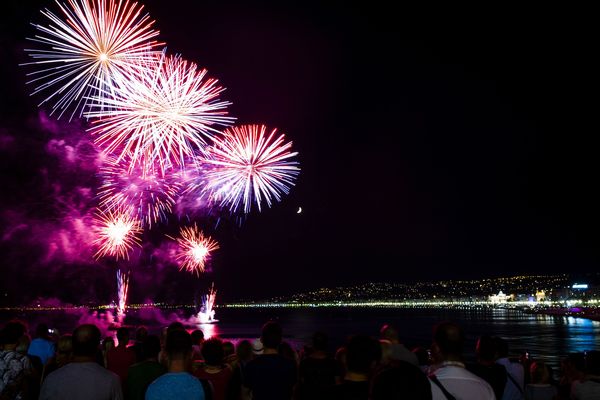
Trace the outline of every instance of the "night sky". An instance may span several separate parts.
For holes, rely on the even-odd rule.
[[[302,172],[290,195],[271,209],[252,214],[240,225],[225,216],[217,228],[211,218],[197,219],[222,244],[212,261],[212,271],[198,279],[177,271],[176,266],[158,265],[148,254],[167,232],[175,232],[179,221],[170,221],[147,236],[146,254],[132,261],[131,301],[153,298],[159,300],[184,300],[213,281],[224,299],[261,298],[326,286],[358,282],[450,278],[476,278],[526,272],[596,272],[600,249],[598,174],[597,79],[596,42],[591,11],[540,6],[467,9],[393,9],[376,2],[366,2],[354,8],[312,1],[294,4],[216,1],[144,0],[145,5],[170,53],[178,53],[205,68],[227,88],[222,98],[234,102],[229,111],[241,123],[264,123],[284,131],[299,153]],[[40,122],[45,118],[25,81],[25,38],[35,33],[29,22],[45,22],[38,9],[45,7],[56,8],[52,1],[3,1],[0,16],[0,160],[1,178],[0,253],[2,302],[7,304],[39,297],[54,297],[73,302],[113,297],[115,263],[84,258],[47,257],[46,239],[55,232],[65,211],[90,204],[97,181],[90,167],[92,145],[79,142],[77,161],[65,164],[49,144],[72,139],[78,129],[84,141],[86,121]]]

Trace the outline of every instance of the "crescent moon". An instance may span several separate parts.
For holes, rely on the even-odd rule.
[[[297,215],[298,214],[302,213],[302,207],[299,207],[297,211]]]

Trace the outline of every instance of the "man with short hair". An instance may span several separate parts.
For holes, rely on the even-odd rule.
[[[44,323],[40,323],[37,327],[35,334],[35,338],[31,342],[28,349],[28,355],[39,357],[42,365],[46,365],[50,359],[54,357],[55,353],[55,344],[50,340],[48,326]]]
[[[417,356],[405,347],[400,341],[398,330],[393,326],[389,324],[385,324],[380,331],[380,336],[382,340],[387,340],[390,344],[390,350],[389,359],[395,361],[405,361],[418,367],[418,360]]]
[[[245,369],[243,385],[251,391],[253,400],[283,400],[290,399],[297,379],[297,368],[294,362],[278,354],[278,348],[282,340],[282,330],[280,325],[276,322],[270,321],[265,324],[262,329],[261,340],[263,347],[263,353],[248,363]]]
[[[505,367],[507,374],[507,380],[501,400],[524,400],[524,391],[525,373],[523,365],[516,361],[512,361],[509,357],[509,352],[508,343],[503,339],[499,337],[495,337],[497,357],[496,363]]]
[[[478,340],[476,346],[476,363],[468,364],[467,367],[468,370],[484,380],[491,386],[497,399],[501,399],[508,380],[505,367],[495,362],[497,352],[496,349],[496,342],[491,336],[483,335]]]
[[[48,375],[43,384],[40,395],[40,400],[58,400],[62,399],[79,400],[122,400],[123,396],[118,376],[99,365],[96,361],[96,357],[101,337],[101,331],[93,324],[84,324],[75,329],[72,336],[73,352],[73,358],[71,362]]]
[[[600,398],[600,351],[591,351],[585,353],[585,376],[583,380],[577,380],[572,383],[571,398],[575,400],[594,400]]]
[[[121,381],[123,385],[126,379],[129,367],[136,362],[136,355],[133,349],[127,347],[129,340],[129,328],[122,327],[117,330],[117,335],[118,345],[108,350],[106,357],[107,363],[107,369],[118,375]]]
[[[464,335],[461,328],[457,324],[449,322],[444,322],[435,327],[432,348],[432,356],[434,364],[429,377],[431,383],[433,400],[448,400],[453,398],[460,399],[495,400],[496,398],[493,390],[488,383],[465,369],[465,365],[462,361],[462,354],[464,342]]]
[[[194,377],[188,372],[190,368],[192,359],[192,340],[190,334],[181,329],[174,329],[169,331],[167,335],[165,349],[168,367],[168,372],[161,376],[148,386],[146,393],[146,400],[205,400],[205,395],[204,390],[200,381]]]
[[[356,335],[351,338],[346,346],[346,362],[347,370],[341,384],[334,387],[331,399],[340,400],[367,400],[369,396],[370,380],[375,368],[381,357],[381,346],[377,340],[365,335]]]
[[[144,400],[146,389],[155,379],[167,372],[166,368],[158,362],[158,355],[161,349],[160,339],[155,335],[147,335],[142,344],[142,349],[141,353],[145,355],[146,359],[133,365],[129,369],[126,384],[126,395],[129,400]]]

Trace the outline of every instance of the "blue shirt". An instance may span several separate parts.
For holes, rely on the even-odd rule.
[[[47,364],[49,359],[54,356],[55,352],[55,347],[53,343],[45,339],[41,338],[36,338],[31,341],[28,351],[28,355],[36,356],[40,358],[43,365]]]
[[[205,398],[203,387],[199,380],[184,371],[180,373],[167,373],[161,376],[148,386],[145,398],[147,400],[204,400]]]

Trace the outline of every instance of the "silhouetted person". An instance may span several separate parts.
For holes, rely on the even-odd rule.
[[[27,328],[22,322],[15,320],[7,323],[0,332],[0,343],[2,350],[0,350],[0,398],[5,399],[15,399],[28,398],[29,395],[36,395],[29,392],[30,388],[28,384],[33,375],[33,370],[30,359],[24,354],[19,353],[17,350],[19,340],[26,332]]]
[[[526,385],[525,392],[525,396],[527,400],[553,400],[558,393],[556,387],[550,383],[550,375],[549,370],[543,362],[538,361],[531,363],[530,370],[530,383]]]
[[[142,344],[142,353],[146,359],[129,367],[126,384],[125,395],[128,400],[144,400],[146,389],[155,379],[167,372],[166,367],[158,362],[158,355],[161,349],[160,340],[157,335],[147,335]]]
[[[50,340],[48,326],[42,323],[36,327],[35,338],[31,342],[28,350],[28,354],[39,357],[42,365],[46,365],[51,358],[55,356],[55,344]]]
[[[600,351],[591,351],[585,353],[585,374],[584,379],[573,382],[571,394],[572,399],[577,400],[585,400],[600,399]]]
[[[565,359],[561,360],[561,378],[558,387],[560,399],[570,399],[571,395],[571,388],[573,383],[583,379],[585,375],[585,355],[582,353],[570,353]]]
[[[167,360],[168,372],[158,378],[148,386],[146,393],[146,400],[205,400],[205,395],[204,390],[200,381],[189,373],[192,359],[192,343],[191,336],[183,329],[176,328],[168,331],[165,346],[165,352]]]
[[[252,400],[251,393],[248,388],[242,387],[242,383],[245,376],[245,370],[248,363],[254,358],[254,354],[252,344],[247,340],[243,340],[237,343],[236,350],[237,362],[233,372],[232,378],[230,382],[230,388],[229,399],[234,400]]]
[[[63,399],[78,400],[121,400],[123,397],[118,376],[99,365],[96,361],[101,335],[100,330],[94,325],[86,324],[78,327],[74,330],[72,338],[73,350],[73,361],[48,375],[42,386],[40,400],[59,400]]]
[[[467,369],[484,380],[489,383],[493,390],[497,399],[502,399],[503,392],[508,380],[505,367],[495,362],[496,356],[496,350],[495,341],[491,336],[484,335],[479,338],[477,342],[476,349],[477,362],[474,364],[468,364]]]
[[[346,346],[346,361],[347,371],[344,376],[342,383],[334,387],[333,393],[330,399],[343,400],[367,400],[369,396],[369,381],[374,370],[381,357],[381,348],[378,341],[370,337],[363,335],[356,335],[351,338]]]
[[[135,336],[135,343],[130,347],[134,352],[136,356],[136,362],[144,361],[147,357],[143,352],[143,344],[145,340],[148,335],[148,329],[144,326],[140,326],[136,329]]]
[[[73,355],[72,338],[72,334],[66,334],[61,336],[58,340],[56,347],[56,354],[54,358],[45,366],[43,376],[43,380],[51,373],[72,361]]]
[[[412,350],[413,354],[415,354],[417,358],[419,367],[423,372],[427,374],[429,369],[430,363],[430,359],[428,350],[422,347],[417,347],[413,349]]]
[[[292,361],[278,354],[278,348],[282,341],[282,330],[279,324],[275,322],[267,322],[262,329],[261,340],[263,347],[263,353],[257,356],[246,365],[243,385],[251,391],[253,400],[285,400],[291,398],[293,389],[297,379],[297,371],[296,364]]]
[[[224,355],[223,342],[217,338],[212,338],[205,341],[202,345],[202,355],[205,364],[198,369],[194,375],[198,378],[210,382],[213,389],[213,400],[225,400],[227,395],[232,374],[232,370],[224,363]]]
[[[117,330],[117,334],[118,346],[107,351],[106,359],[107,365],[106,364],[107,369],[118,375],[121,380],[122,385],[126,380],[129,367],[136,362],[136,355],[133,349],[127,347],[129,340],[129,332],[128,328],[122,327]]]
[[[431,386],[427,377],[418,367],[404,361],[397,361],[393,366],[377,374],[372,381],[371,400],[401,400],[405,399],[418,400],[432,400]]]
[[[202,330],[196,329],[191,333],[192,343],[192,347],[193,351],[192,358],[194,360],[198,360],[202,359],[201,348],[204,341],[204,334]]]
[[[299,397],[304,400],[315,399],[326,399],[336,382],[335,378],[338,373],[337,364],[331,355],[327,352],[328,348],[328,338],[326,334],[321,332],[316,332],[312,338],[312,347],[308,356],[300,362],[299,371]]]
[[[380,333],[380,337],[381,339],[389,341],[391,345],[389,359],[394,360],[400,360],[408,362],[418,367],[418,361],[416,355],[406,348],[400,341],[398,330],[392,325],[386,324],[381,328]]]
[[[466,369],[462,359],[462,354],[464,343],[464,336],[461,328],[456,324],[449,322],[444,322],[435,327],[433,337],[433,343],[431,348],[433,365],[429,377],[432,389],[432,399],[437,400],[446,400],[452,397],[460,399],[494,400],[495,396],[493,390],[489,384]]]
[[[507,374],[507,380],[501,400],[524,400],[525,373],[524,368],[517,360],[511,360],[509,357],[509,350],[507,341],[499,337],[495,337],[496,351],[497,358],[496,363],[505,367]]]

